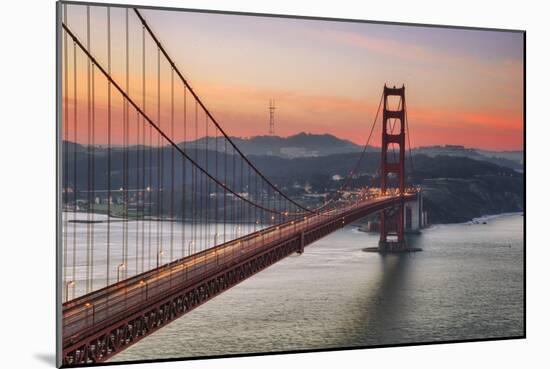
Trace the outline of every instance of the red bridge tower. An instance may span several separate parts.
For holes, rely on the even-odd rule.
[[[383,113],[382,144],[381,157],[381,190],[383,194],[389,193],[391,191],[398,191],[399,194],[404,194],[405,188],[405,89],[404,85],[400,88],[395,87],[391,88],[384,85],[383,101],[384,99]],[[380,236],[379,247],[381,251],[400,251],[405,250],[406,246],[404,236],[404,202],[392,208],[381,211],[380,218]],[[387,100],[393,100],[394,106],[390,107]],[[392,183],[395,187],[390,187]]]

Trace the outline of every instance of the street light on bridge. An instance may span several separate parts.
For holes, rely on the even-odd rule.
[[[163,251],[161,250],[157,252],[157,269],[160,265],[161,257],[163,255]]]
[[[124,267],[126,267],[124,263],[122,263],[117,266],[117,282],[121,281],[120,280],[120,271],[124,269],[126,268]]]
[[[191,255],[191,246],[194,246],[195,242],[194,240],[190,241],[189,240],[188,247],[188,254],[187,256]]]
[[[66,303],[69,299],[69,287],[74,287],[76,283],[76,282],[72,280],[70,281],[65,282],[65,301]],[[74,296],[74,291],[73,293],[73,298]]]
[[[235,238],[239,238],[241,227],[242,226],[237,226],[236,230],[235,231]]]
[[[96,324],[95,323],[95,306],[92,304],[88,302],[84,305],[86,309],[90,309],[91,307],[92,313],[92,325]],[[88,315],[86,312],[86,319]]]

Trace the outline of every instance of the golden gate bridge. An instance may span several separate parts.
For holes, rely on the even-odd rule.
[[[70,27],[67,4],[63,4],[61,25],[62,59],[62,197],[62,266],[62,358],[64,366],[104,361],[162,327],[258,272],[294,253],[303,253],[305,246],[370,214],[380,213],[380,252],[409,251],[403,235],[412,215],[405,203],[420,201],[420,190],[405,184],[405,148],[409,137],[404,87],[384,87],[367,140],[355,166],[329,198],[314,206],[305,206],[286,194],[259,170],[235,144],[190,85],[138,9],[104,7],[106,35],[103,41],[108,47],[101,58],[92,43],[90,6],[86,6],[82,30],[79,35]],[[369,187],[352,188],[381,111],[383,116],[381,166]],[[113,59],[111,18],[114,12],[123,20],[122,32],[116,32],[124,47],[116,50],[117,59]],[[389,107],[391,98],[399,99],[396,108]],[[378,175],[380,188],[373,187]],[[139,79],[129,76],[138,70]]]

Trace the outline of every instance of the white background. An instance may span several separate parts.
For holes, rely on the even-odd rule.
[[[6,368],[28,368],[53,367],[55,344],[54,298],[55,274],[55,99],[55,4],[53,0],[2,1],[1,17],[0,70],[0,248],[0,327],[1,367]],[[362,1],[341,0],[324,2],[299,0],[253,1],[203,1],[133,0],[134,4],[288,14],[423,23],[527,29],[527,119],[528,123],[527,242],[527,340],[346,351],[337,352],[146,364],[139,367],[185,368],[270,368],[314,366],[320,368],[349,367],[354,368],[375,367],[440,368],[489,367],[514,368],[536,366],[540,368],[547,359],[550,308],[548,301],[548,269],[550,264],[547,208],[549,201],[546,197],[550,166],[547,161],[550,135],[549,102],[549,12],[544,1],[426,1],[422,0]]]

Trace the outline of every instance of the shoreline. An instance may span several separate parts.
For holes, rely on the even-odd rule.
[[[519,212],[510,212],[494,214],[489,214],[476,217],[464,222],[450,223],[441,223],[431,224],[422,229],[426,230],[436,228],[441,226],[462,225],[470,225],[481,224],[490,220],[508,216],[524,216],[524,210]],[[109,216],[104,213],[90,213],[92,214],[106,217],[107,219],[100,220],[74,219],[67,219],[68,223],[96,224],[108,222],[108,218],[110,218],[110,222],[151,221],[181,222],[183,220],[174,218],[172,219],[145,218],[141,219],[134,218],[126,219],[114,216]],[[378,233],[376,232],[370,232],[361,229],[363,225],[356,225],[354,228],[363,233]],[[61,213],[73,214],[73,211],[66,211]],[[185,223],[193,221],[191,219],[186,219]],[[88,213],[79,211],[78,214],[88,214]]]
[[[498,218],[508,216],[520,215],[522,216],[524,215],[524,211],[519,211],[521,212],[510,212],[495,214],[482,215],[482,216],[474,218],[469,221],[458,224],[469,224],[473,222],[480,221],[484,221]]]
[[[435,229],[441,227],[457,225],[482,225],[486,222],[491,220],[509,216],[524,216],[524,210],[519,212],[508,212],[504,213],[481,215],[483,216],[473,218],[469,221],[454,223],[441,223],[431,224],[426,227],[421,229],[421,231],[426,230]],[[353,228],[357,231],[368,234],[372,233],[374,234],[379,232],[370,232],[362,229],[362,225],[358,225]]]
[[[429,225],[425,230],[431,229],[435,229],[441,227],[451,226],[456,225],[484,225],[488,221],[504,217],[511,216],[524,216],[524,211],[519,212],[510,212],[495,214],[489,214],[474,218],[468,221],[456,223],[444,223]]]

